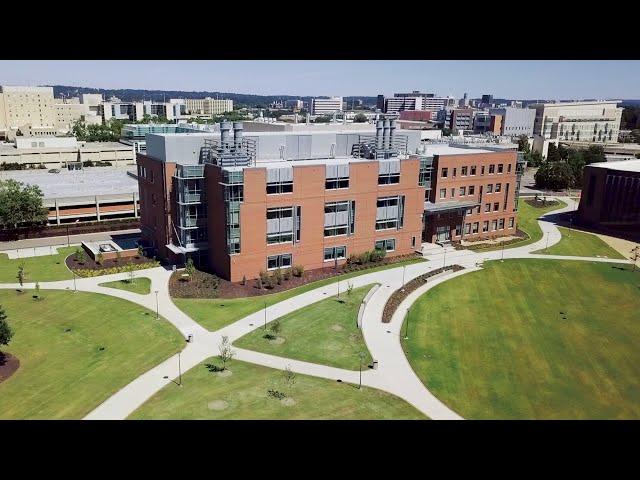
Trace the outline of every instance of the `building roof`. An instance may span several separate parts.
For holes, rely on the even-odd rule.
[[[640,159],[636,160],[626,160],[620,161],[602,162],[592,163],[588,165],[590,167],[603,168],[611,170],[623,171],[636,172],[640,173]]]
[[[478,148],[467,148],[451,146],[448,144],[427,144],[425,147],[425,151],[420,154],[429,156],[434,155],[465,155],[483,153],[495,153],[494,151],[486,149]]]
[[[70,171],[62,168],[59,173],[49,173],[46,169],[10,171],[0,171],[0,180],[13,179],[27,184],[38,185],[42,191],[45,199],[63,198],[117,194],[132,194],[138,192],[138,184],[137,179],[128,174],[128,169],[122,168],[96,167],[87,167],[82,170]]]

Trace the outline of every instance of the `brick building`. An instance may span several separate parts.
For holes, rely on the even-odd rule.
[[[241,123],[233,124],[234,138],[230,136],[231,124],[222,124],[219,137],[190,134],[147,135],[147,154],[138,154],[138,166],[143,240],[171,263],[182,263],[186,255],[230,281],[255,278],[261,270],[302,265],[309,270],[345,262],[350,255],[383,248],[389,255],[403,255],[419,250],[421,242],[443,242],[505,235],[515,232],[517,200],[517,153],[452,147],[441,145],[425,148],[421,154],[402,130],[396,132],[393,118],[377,121],[375,135],[347,133],[262,132],[244,137]]]

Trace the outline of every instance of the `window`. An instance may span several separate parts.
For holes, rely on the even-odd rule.
[[[463,176],[467,176],[468,172],[468,167],[464,166],[465,167],[461,167],[461,175]]]
[[[497,220],[493,220],[491,223],[491,228],[492,226],[491,230],[494,231],[497,229]]]
[[[470,215],[473,214],[473,208],[467,208],[466,211],[466,215]]]
[[[508,164],[507,168],[507,172],[510,173],[511,171],[511,164]]]
[[[405,200],[405,196],[399,196],[378,198],[377,202],[376,223],[376,230],[382,230],[395,228],[399,229],[403,227],[403,216]]]
[[[500,230],[504,229],[504,218],[500,218],[502,219],[499,219],[498,223],[498,227]]]
[[[493,184],[488,184],[487,186],[487,190],[486,192],[487,194],[491,194],[493,191]]]
[[[469,189],[468,194],[470,195],[474,195],[475,191],[475,186],[469,186]]]
[[[293,232],[294,228],[293,211],[293,207],[284,207],[282,208],[275,208],[267,209],[267,243],[272,244],[289,242],[293,242]]]
[[[501,191],[501,183],[497,183],[495,186],[495,192],[497,193]]]
[[[446,189],[442,188],[444,189],[440,189],[439,196],[440,199],[442,199],[446,198]]]
[[[329,190],[332,189],[341,189],[349,187],[349,164],[343,165],[326,165],[326,175],[325,188]]]
[[[471,166],[470,169],[470,174],[471,176],[475,176],[476,174],[476,166]]]
[[[477,235],[479,227],[479,222],[474,222],[472,226],[472,233]]]
[[[441,177],[443,178],[447,178],[448,174],[448,168],[442,168],[441,173]]]
[[[495,166],[496,165],[492,164],[490,165],[489,166],[489,172],[487,173],[491,174],[494,174],[495,172]]]
[[[400,182],[400,160],[383,161],[379,161],[379,166],[378,185],[397,184]]]
[[[152,183],[154,182],[154,172],[155,171],[151,170],[150,170],[149,174],[150,172],[149,178]]]
[[[274,194],[293,193],[293,168],[269,168],[267,171],[267,175],[266,194]]]
[[[497,211],[499,210],[499,203],[497,202],[495,203],[494,204],[494,209],[492,210]]]
[[[355,201],[344,201],[340,202],[325,203],[324,218],[324,236],[327,237],[350,234],[354,233],[355,221]]]
[[[465,223],[465,228],[464,233],[466,234],[470,234],[471,232],[471,223],[467,223],[466,225]]]
[[[491,210],[491,205],[492,204],[488,203],[486,204],[485,205],[485,212],[490,212]]]
[[[481,166],[481,175],[484,175],[485,170],[485,166]]]
[[[457,168],[453,168],[453,175],[451,176],[456,177],[457,173]]]
[[[395,249],[396,240],[392,238],[393,239],[388,239],[376,241],[375,244],[375,249],[377,250],[388,251],[386,252],[394,251]],[[415,241],[415,236],[414,239]]]
[[[338,259],[342,259],[346,258],[346,246],[338,246],[332,247],[324,248],[324,262],[330,261],[334,261]]]
[[[416,245],[416,238],[417,237],[413,236],[412,237],[411,245],[413,249]]]
[[[455,196],[455,188],[451,188],[451,198],[454,198]]]
[[[282,255],[267,256],[267,269],[271,270],[279,268],[286,268],[291,267],[292,263],[292,254],[280,254]]]
[[[510,229],[514,227],[514,219],[512,216],[510,219],[509,217],[508,228],[510,228]]]
[[[483,227],[482,231],[484,232],[488,232],[489,228],[489,221],[484,221],[483,223]]]
[[[503,164],[498,164],[497,174],[498,172],[498,174],[502,174],[503,172]]]

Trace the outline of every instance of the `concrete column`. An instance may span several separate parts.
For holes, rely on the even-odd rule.
[[[56,220],[57,225],[60,225],[60,219],[59,208],[57,199],[54,200],[55,204]]]
[[[97,220],[99,221],[101,220],[100,213],[100,204],[98,198],[98,196],[95,197],[96,210]]]
[[[136,195],[137,194],[133,193],[133,201],[134,217],[137,218],[139,217],[138,205],[137,202]]]

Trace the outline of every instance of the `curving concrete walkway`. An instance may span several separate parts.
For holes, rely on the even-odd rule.
[[[400,330],[408,307],[421,295],[437,284],[478,269],[484,260],[498,260],[502,258],[533,258],[625,263],[630,261],[598,258],[532,254],[531,252],[560,242],[561,234],[549,217],[561,212],[575,210],[577,203],[570,199],[567,207],[555,211],[538,220],[543,232],[542,240],[525,246],[483,253],[464,250],[436,253],[429,256],[429,261],[362,275],[309,291],[266,308],[266,323],[270,321],[345,290],[348,284],[358,287],[377,282],[380,286],[364,305],[362,327],[364,339],[372,356],[378,363],[377,369],[362,371],[362,384],[389,392],[407,401],[432,419],[463,419],[438,400],[423,384],[412,369],[401,347]],[[165,319],[174,325],[184,336],[193,335],[193,340],[177,355],[159,364],[124,387],[87,415],[86,419],[124,419],[162,388],[171,382],[179,383],[179,368],[184,373],[208,358],[218,354],[218,347],[224,335],[232,342],[265,324],[265,311],[261,310],[215,332],[209,332],[176,307],[169,296],[168,283],[172,272],[161,267],[136,272],[136,276],[151,278],[151,294],[144,295],[101,286],[97,284],[128,278],[125,273],[76,280],[76,290],[110,295],[134,302],[160,314]],[[236,359],[278,369],[291,368],[294,372],[355,384],[359,383],[358,361],[354,358],[354,370],[347,370],[235,348]],[[445,265],[458,264],[464,266],[465,270],[444,275],[412,292],[402,303],[389,323],[382,323],[382,312],[389,297],[407,281]],[[40,283],[41,289],[75,289],[73,280]],[[0,284],[0,288],[18,288],[19,284]],[[35,284],[25,283],[24,288],[33,288]]]

